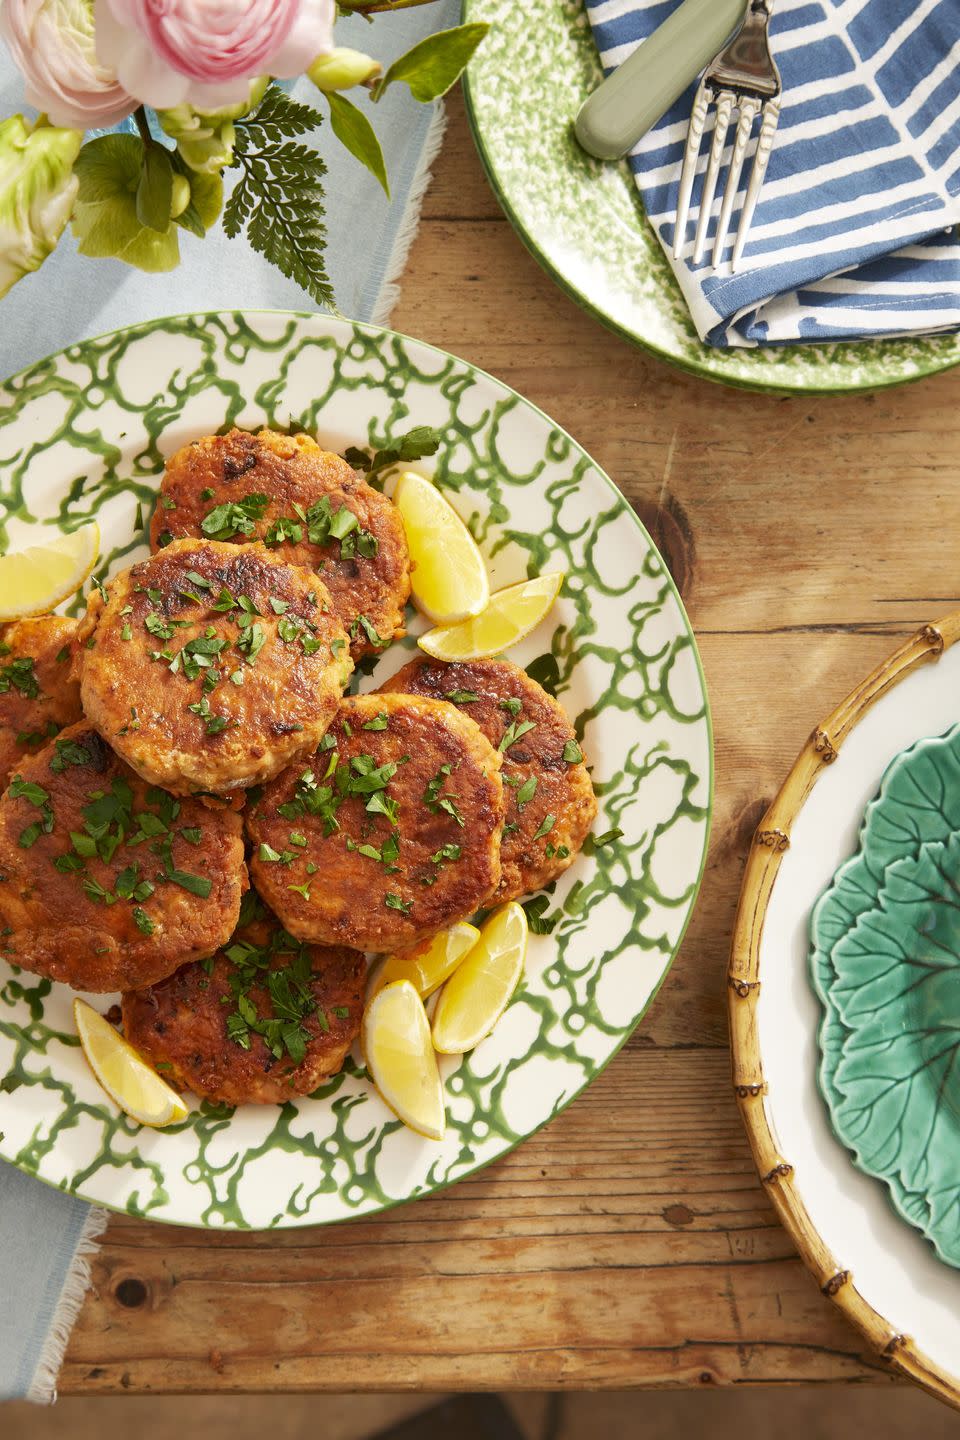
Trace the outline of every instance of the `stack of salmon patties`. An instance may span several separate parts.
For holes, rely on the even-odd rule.
[[[378,655],[403,633],[411,568],[403,525],[395,506],[345,461],[305,435],[234,431],[189,443],[168,460],[151,526],[151,555],[94,589],[80,623],[52,616],[0,627],[0,762],[8,783],[0,801],[0,955],[19,967],[85,991],[120,992],[125,1035],[173,1084],[225,1104],[276,1103],[311,1093],[340,1069],[361,1026],[367,952],[406,952],[481,909],[539,888],[571,864],[597,810],[582,752],[564,711],[524,672],[503,659],[451,664],[415,659],[374,693],[345,695],[357,662]]]

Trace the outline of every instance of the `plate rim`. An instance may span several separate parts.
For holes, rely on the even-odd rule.
[[[569,299],[610,331],[639,349],[696,378],[742,391],[780,396],[809,395],[867,394],[915,383],[957,367],[960,363],[960,342],[954,357],[910,374],[883,376],[858,384],[788,384],[720,373],[661,347],[652,339],[641,335],[620,323],[573,284],[547,256],[520,216],[500,181],[481,128],[473,93],[475,67],[470,65],[463,76],[463,91],[470,132],[485,174],[497,201],[524,247]],[[463,0],[463,19],[485,18],[474,14],[481,0]],[[880,347],[897,345],[896,338],[850,342]],[[765,347],[816,352],[822,347],[814,345],[791,345],[787,347]],[[710,354],[711,348],[700,342],[700,348]],[[947,337],[928,336],[919,338],[934,340]],[[609,163],[622,167],[623,159]],[[642,213],[642,224],[648,224],[646,216]]]
[[[560,1106],[514,1142],[474,1166],[467,1174],[474,1175],[506,1157],[563,1113],[605,1071],[637,1029],[655,999],[674,964],[698,902],[706,868],[715,813],[716,766],[713,715],[703,661],[687,609],[663,555],[627,497],[594,458],[563,426],[507,383],[464,357],[390,327],[323,312],[264,307],[240,307],[229,309],[171,312],[81,338],[0,379],[0,396],[16,381],[80,348],[117,335],[147,334],[171,321],[194,319],[206,321],[222,317],[275,316],[330,328],[334,331],[359,329],[374,335],[391,337],[457,363],[518,400],[583,455],[602,482],[622,504],[654,554],[660,558],[665,578],[687,633],[703,697],[707,747],[707,779],[706,814],[702,851],[689,905],[671,953],[631,1028],[622,1034],[610,1052]],[[272,1233],[272,1229],[295,1230],[369,1220],[401,1206],[440,1194],[466,1177],[457,1175],[412,1195],[402,1196],[355,1215],[295,1218],[279,1226],[215,1226],[152,1212],[144,1217],[148,1222],[205,1231]],[[54,1190],[114,1214],[129,1214],[125,1206],[85,1195],[82,1189],[69,1189],[0,1155],[0,1160]]]
[[[821,1291],[843,1312],[885,1364],[911,1379],[931,1394],[960,1410],[960,1369],[953,1373],[930,1358],[858,1292],[851,1272],[832,1254],[809,1215],[794,1165],[783,1155],[768,1108],[769,1087],[765,1078],[756,1012],[762,983],[760,962],[761,942],[768,906],[775,887],[783,853],[789,848],[791,829],[824,767],[835,762],[844,739],[882,696],[925,663],[934,663],[960,639],[960,609],[922,626],[868,674],[812,732],[753,834],[735,918],[727,980],[727,1002],[732,1054],[733,1088],[759,1177],[783,1225]]]

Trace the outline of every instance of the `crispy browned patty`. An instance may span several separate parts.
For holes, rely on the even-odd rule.
[[[561,706],[538,683],[509,661],[488,659],[450,664],[418,658],[410,662],[381,687],[381,691],[417,694],[454,703],[479,726],[491,744],[502,752],[507,817],[501,843],[501,879],[494,899],[501,903],[536,890],[553,880],[568,867],[581,848],[596,815],[597,806],[591,781],[571,724]]]
[[[303,939],[375,952],[408,947],[473,914],[495,891],[500,875],[499,847],[504,808],[499,757],[475,724],[449,704],[410,696],[366,695],[345,699],[320,749],[308,765],[292,766],[268,786],[247,814],[247,832],[256,848],[250,861],[258,890],[289,930]]]
[[[82,652],[81,696],[86,715],[123,758],[144,777],[177,793],[232,791],[269,779],[294,760],[313,751],[335,713],[352,668],[346,635],[314,573],[282,562],[260,545],[240,546],[187,540],[177,542],[112,579],[106,604],[95,594],[85,626],[93,632]]]
[[[151,527],[151,543],[155,549],[172,539],[188,536],[235,541],[264,540],[279,558],[319,572],[330,593],[333,607],[350,633],[354,658],[382,648],[403,629],[403,611],[410,592],[409,557],[402,520],[392,503],[369,485],[343,458],[323,449],[307,435],[288,436],[266,429],[256,434],[235,429],[223,436],[207,436],[180,449],[168,461]],[[357,518],[355,527],[343,535],[347,523],[337,513],[344,509]]]
[[[10,776],[26,755],[35,753],[65,726],[82,718],[78,684],[72,674],[77,621],[64,617],[49,615],[0,625],[0,786],[5,786]]]
[[[191,798],[180,800],[150,786],[118,759],[88,722],[68,728],[23,764],[0,800],[0,955],[11,963],[82,990],[105,992],[142,986],[163,978],[185,961],[209,955],[228,939],[236,924],[246,883],[241,819],[238,813]]]
[[[241,925],[228,945],[206,961],[190,963],[156,985],[122,995],[122,1013],[126,1038],[174,1084],[207,1098],[231,1105],[280,1103],[310,1093],[341,1068],[361,1023],[366,963],[362,954],[348,949],[307,946],[291,938],[250,892],[246,898]]]

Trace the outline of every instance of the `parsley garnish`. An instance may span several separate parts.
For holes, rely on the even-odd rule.
[[[399,895],[392,893],[386,893],[384,897],[384,902],[387,907],[400,912],[405,915],[409,914],[412,904],[412,900],[403,900]]]
[[[261,493],[246,494],[239,502],[224,503],[211,509],[201,522],[201,531],[209,538],[220,541],[230,540],[238,534],[249,535],[255,531],[255,523],[263,519],[269,503],[269,496]]]
[[[582,761],[584,757],[581,749],[578,743],[574,738],[565,743],[562,754],[563,761],[569,764],[574,764]]]
[[[534,834],[532,838],[536,840],[545,836],[551,832],[556,822],[556,817],[552,814],[547,814]]]
[[[379,712],[374,718],[363,724],[362,729],[370,731],[382,731],[388,729],[388,717],[386,712]]]
[[[500,708],[509,713],[512,718],[516,718],[519,714],[522,708],[522,701],[520,698],[510,697],[499,702]]]
[[[536,727],[536,722],[524,721],[518,723],[513,720],[504,733],[498,747],[499,753],[504,753],[524,735]]]
[[[52,773],[63,773],[69,765],[77,767],[91,764],[93,759],[90,753],[84,746],[73,740],[57,740],[55,744],[55,754],[48,764]]]
[[[24,656],[13,661],[8,665],[0,667],[0,694],[8,693],[12,687],[26,698],[37,699],[41,693],[34,671],[34,658]]]
[[[369,483],[398,463],[415,461],[435,454],[439,448],[442,433],[428,426],[417,426],[370,456],[366,451],[351,447],[344,452],[344,457],[354,468],[365,472]]]
[[[434,813],[443,811],[451,816],[461,828],[466,824],[454,800],[443,793],[444,779],[452,773],[450,764],[444,764],[428,784],[423,794],[423,800],[429,810]]]
[[[545,913],[549,907],[550,901],[549,896],[541,894],[526,902],[522,906],[527,918],[528,929],[532,933],[538,935],[546,935],[552,933],[560,917],[558,913],[551,917],[547,917]]]
[[[444,697],[447,701],[456,704],[465,704],[477,702],[480,698],[477,692],[463,689],[446,692]]]
[[[522,810],[527,803],[533,798],[537,788],[538,781],[536,776],[530,776],[520,787],[517,791],[516,796],[516,801],[517,809]]]

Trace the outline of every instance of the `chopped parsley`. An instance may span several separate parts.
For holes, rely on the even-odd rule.
[[[288,1059],[295,1067],[303,1061],[314,1032],[310,1021],[315,1020],[319,1029],[329,1031],[329,1021],[317,1006],[313,988],[313,968],[309,949],[280,928],[272,930],[268,944],[258,945],[246,940],[236,940],[224,951],[231,966],[227,978],[229,994],[225,999],[232,1007],[225,1017],[228,1038],[242,1049],[250,1050],[253,1035],[260,1036],[276,1060]]]
[[[215,735],[234,725],[236,722],[221,714],[212,713],[210,707],[209,700],[205,694],[199,701],[189,705],[187,709],[191,712],[196,714],[203,720],[207,735]]]
[[[423,794],[423,800],[429,810],[433,813],[445,812],[451,816],[461,828],[465,825],[464,819],[454,799],[443,793],[443,787],[445,780],[451,773],[451,764],[444,764],[429,782]]]
[[[565,743],[562,754],[563,761],[570,764],[582,762],[583,758],[583,753],[578,743],[574,738]]]
[[[552,814],[547,814],[541,822],[537,830],[532,837],[535,840],[542,838],[551,832],[556,822],[556,817]]]
[[[412,907],[412,900],[403,900],[399,895],[387,892],[384,897],[384,901],[386,906],[405,915],[409,914]]]
[[[480,697],[477,692],[465,689],[458,689],[445,693],[444,698],[449,702],[455,704],[466,704],[478,702]]]
[[[87,748],[74,740],[57,740],[55,746],[55,754],[48,764],[52,773],[62,773],[70,766],[78,767],[93,764],[93,757]]]
[[[13,688],[28,699],[37,699],[40,695],[40,690],[34,671],[34,660],[31,656],[14,659],[9,665],[0,666],[0,694],[6,694]]]
[[[559,912],[549,917],[544,913],[548,910],[550,903],[549,896],[541,894],[522,904],[530,933],[538,935],[546,935],[552,933],[560,917]]]
[[[390,636],[381,636],[366,615],[361,612],[352,623],[349,629],[349,633],[352,640],[358,640],[361,629],[370,644],[376,649],[382,649],[390,643]]]
[[[503,754],[507,752],[521,737],[536,727],[536,722],[524,721],[518,723],[514,720],[506,729],[497,749]]]
[[[370,731],[382,731],[388,729],[388,717],[386,712],[379,712],[374,718],[363,724],[362,729]]]
[[[256,523],[263,519],[270,502],[269,496],[261,493],[253,493],[245,495],[240,502],[224,503],[211,509],[201,522],[201,531],[209,538],[220,541],[230,540],[238,535],[250,535],[254,533]]]
[[[522,810],[527,803],[533,798],[537,788],[538,781],[536,776],[530,776],[518,789],[516,795],[516,804],[518,810]]]
[[[500,708],[506,711],[512,718],[516,718],[520,713],[523,701],[520,698],[510,697],[499,702]]]

